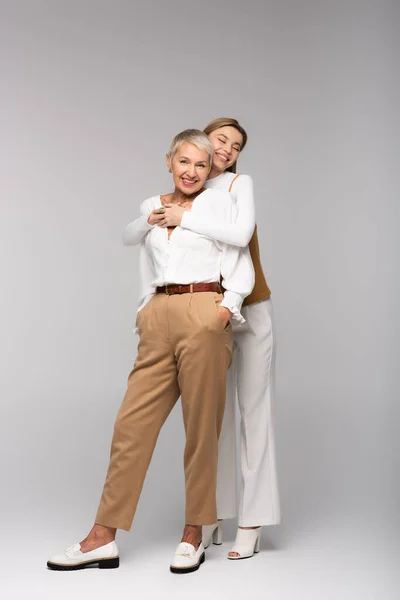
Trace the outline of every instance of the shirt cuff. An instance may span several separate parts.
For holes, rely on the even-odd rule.
[[[232,312],[232,320],[239,324],[242,324],[246,322],[240,311],[244,298],[244,297],[239,294],[235,292],[229,291],[225,291],[224,297],[219,306],[225,307]]]

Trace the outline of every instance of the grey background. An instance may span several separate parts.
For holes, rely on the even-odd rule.
[[[398,29],[398,4],[384,1],[217,1],[213,2],[93,0],[0,2],[1,78],[1,357],[2,566],[6,572],[1,584],[10,597],[50,598],[81,597],[199,598],[209,594],[228,599],[268,593],[270,598],[395,599],[395,561],[398,550],[398,439],[397,435],[398,283],[394,249],[399,209],[395,206],[398,84],[395,67]],[[210,550],[203,570],[183,580],[170,576],[167,566],[183,527],[183,429],[178,405],[161,434],[132,531],[119,537],[124,562],[116,572],[50,573],[44,567],[47,557],[84,537],[92,522],[104,479],[113,424],[136,351],[137,339],[132,333],[138,289],[138,252],[121,246],[122,228],[137,215],[140,201],[171,186],[163,158],[173,134],[186,127],[201,127],[217,116],[236,116],[248,130],[250,143],[239,160],[240,170],[254,176],[263,263],[272,291],[278,331],[277,404],[278,457],[284,524],[263,533],[264,552],[253,560],[233,563],[224,559],[234,535],[234,523],[227,524],[225,545]]]

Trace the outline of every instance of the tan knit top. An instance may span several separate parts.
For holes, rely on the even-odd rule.
[[[270,297],[271,293],[269,288],[262,268],[259,248],[257,230],[257,224],[256,226],[253,235],[249,243],[249,248],[255,272],[255,284],[253,290],[250,295],[245,298],[243,305],[249,305]]]

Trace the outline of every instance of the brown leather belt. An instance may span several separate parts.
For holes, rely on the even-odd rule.
[[[221,287],[220,283],[216,282],[212,282],[210,283],[196,283],[184,285],[174,284],[169,284],[165,286],[156,287],[156,293],[164,293],[168,295],[199,292],[205,292],[212,291],[222,293]]]

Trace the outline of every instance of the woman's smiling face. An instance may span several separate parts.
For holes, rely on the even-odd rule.
[[[240,153],[243,141],[242,135],[236,128],[229,126],[223,126],[211,132],[208,136],[212,144],[214,151],[213,168],[221,173],[233,165],[236,161]]]
[[[175,188],[186,195],[190,195],[199,191],[204,185],[210,170],[210,156],[207,150],[201,149],[190,143],[185,142],[180,145],[171,161],[167,155],[167,164],[172,173],[175,186]]]

